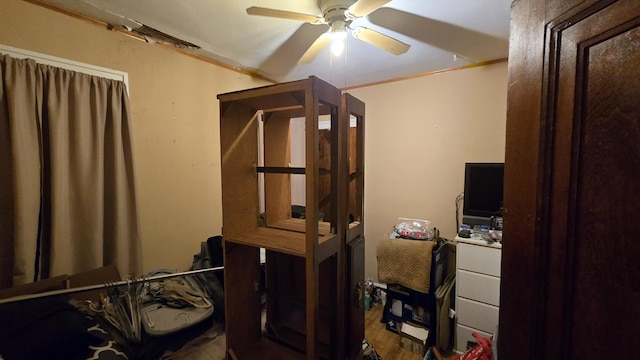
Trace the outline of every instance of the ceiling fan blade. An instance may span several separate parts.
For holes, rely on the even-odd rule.
[[[394,33],[401,34],[417,42],[424,43],[450,53],[455,54],[472,62],[478,62],[487,61],[508,56],[509,44],[507,39],[489,35],[446,22],[391,8],[382,8],[368,16],[368,21],[380,28],[388,29]]]
[[[300,64],[307,64],[313,61],[313,60],[324,48],[331,40],[331,36],[329,32],[321,34],[307,50],[302,56],[298,62]]]
[[[367,15],[374,11],[383,6],[392,0],[359,0],[349,7],[349,13],[356,17],[362,17]]]
[[[400,55],[408,51],[411,46],[389,36],[368,28],[364,27],[358,27],[352,31],[354,37],[364,41],[379,48],[389,52],[395,55]]]
[[[300,13],[287,11],[254,6],[246,9],[247,14],[279,18],[307,22],[314,24],[317,23],[322,23],[323,19],[319,17],[307,14]]]

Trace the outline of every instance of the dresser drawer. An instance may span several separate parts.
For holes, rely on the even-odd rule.
[[[458,296],[497,306],[499,306],[500,288],[500,278],[479,273],[471,272],[464,270],[458,270],[456,280],[458,283]]]
[[[498,325],[499,311],[498,307],[463,298],[459,297],[457,299],[457,323],[463,325],[481,330],[489,333],[493,333]]]
[[[501,257],[501,250],[484,246],[473,245],[464,243],[458,243],[457,248],[457,265],[459,269],[500,277]]]

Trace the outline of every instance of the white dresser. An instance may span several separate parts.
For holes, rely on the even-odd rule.
[[[501,254],[501,243],[488,243],[480,239],[456,237],[457,246],[456,251],[456,317],[455,350],[459,352],[466,351],[467,341],[476,341],[471,333],[476,332],[484,337],[492,336],[497,328],[499,315]]]

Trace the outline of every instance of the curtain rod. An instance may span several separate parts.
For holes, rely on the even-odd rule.
[[[216,267],[203,269],[193,270],[183,272],[157,275],[150,277],[145,277],[129,280],[123,280],[111,283],[91,285],[81,287],[55,290],[41,293],[22,295],[20,295],[4,299],[0,299],[0,304],[10,303],[13,302],[51,296],[76,293],[86,291],[100,289],[109,286],[118,286],[137,283],[147,281],[158,280],[175,277],[209,272],[212,271],[224,270],[224,266]]]

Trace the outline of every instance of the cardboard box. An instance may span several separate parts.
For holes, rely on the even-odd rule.
[[[67,284],[68,288],[77,288],[95,285],[103,285],[109,283],[120,281],[121,279],[120,275],[116,267],[112,265],[107,266],[95,269],[85,272],[69,276]],[[83,291],[71,294],[71,297],[77,300],[89,300],[95,302],[100,300],[101,295],[106,297],[108,295],[105,288]]]
[[[421,326],[407,323],[402,323],[399,328],[400,340],[400,346],[405,349],[421,356],[425,355],[427,349],[429,336],[430,332],[429,329]]]
[[[402,348],[418,355],[423,356],[423,351],[425,350],[425,346],[422,344],[410,338],[401,336],[400,340],[400,344],[401,348]]]
[[[0,290],[0,299],[5,299],[19,296],[28,295],[63,289],[67,287],[68,275],[61,275],[55,277],[9,288]]]
[[[396,284],[389,284],[386,299],[385,311],[384,316],[400,322],[415,322],[429,328],[436,328],[435,320],[436,304],[435,297],[431,294],[424,294]]]
[[[0,299],[8,299],[14,297],[43,293],[51,291],[82,287],[94,285],[103,285],[109,282],[113,282],[121,280],[118,270],[112,264],[104,267],[73,275],[62,275],[6,289],[0,290]],[[103,289],[89,290],[74,293],[70,296],[78,300],[90,300],[95,301],[99,300],[101,292],[104,296],[107,292]]]

